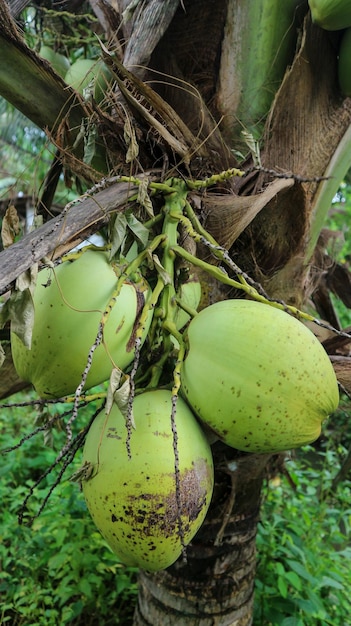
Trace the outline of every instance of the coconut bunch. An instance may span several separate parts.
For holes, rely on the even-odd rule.
[[[204,242],[220,261],[231,263],[222,247],[203,228],[192,211],[187,198],[194,182],[172,179],[161,185],[164,193],[162,232],[148,239],[138,252],[132,244],[126,256],[90,246],[64,256],[58,264],[50,264],[39,272],[33,294],[34,318],[26,343],[12,330],[12,352],[14,364],[21,378],[31,382],[42,399],[72,396],[76,400],[93,387],[109,380],[106,404],[94,420],[87,434],[79,477],[88,508],[98,528],[122,562],[149,570],[163,569],[173,564],[196,534],[205,518],[212,497],[214,478],[211,444],[218,439],[238,451],[257,454],[272,454],[310,443],[319,437],[322,424],[338,405],[338,384],[329,357],[315,336],[300,320],[309,316],[290,306],[268,300],[242,277],[240,281],[230,278],[220,265],[211,265],[179,245],[179,235],[185,227],[191,239]],[[199,308],[204,293],[193,269],[198,269],[251,297],[225,300]],[[211,184],[218,180],[216,176],[198,184]]]

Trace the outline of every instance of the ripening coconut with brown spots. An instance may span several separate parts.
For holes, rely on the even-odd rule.
[[[87,479],[82,482],[83,493],[90,513],[97,527],[111,548],[124,564],[154,571],[167,568],[179,557],[184,546],[190,542],[203,522],[211,499],[213,487],[213,464],[210,446],[201,428],[186,403],[179,397],[177,404],[174,426],[171,421],[172,403],[171,391],[166,390],[157,390],[142,393],[134,398],[133,409],[135,426],[130,435],[128,451],[126,420],[115,404],[108,416],[102,411],[92,425],[88,433],[83,454],[83,467],[90,468]]]

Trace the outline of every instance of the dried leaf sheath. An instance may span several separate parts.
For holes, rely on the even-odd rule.
[[[162,143],[167,145],[187,162],[193,154],[205,157],[207,153],[205,149],[170,105],[161,98],[150,86],[143,82],[130,72],[115,58],[110,55],[104,46],[103,53],[104,61],[109,67],[117,83],[120,90],[137,118],[143,120]]]
[[[203,201],[204,210],[207,215],[205,222],[205,227],[221,245],[229,250],[235,241],[256,216],[275,196],[279,196],[280,191],[290,188],[294,183],[294,179],[278,179],[272,183],[261,193],[251,196],[240,196],[232,194],[221,195],[213,194],[208,194]]]

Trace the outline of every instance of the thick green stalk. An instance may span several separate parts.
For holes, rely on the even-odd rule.
[[[161,296],[161,307],[164,311],[164,328],[174,334],[174,330],[178,334],[175,327],[174,320],[177,307],[175,296],[176,294],[174,284],[174,263],[175,255],[173,251],[173,246],[177,245],[178,235],[179,219],[182,215],[184,207],[186,203],[188,188],[186,183],[177,179],[173,179],[172,184],[173,192],[166,197],[164,210],[165,214],[163,229],[163,234],[165,238],[162,264],[170,279],[170,283],[166,285]]]
[[[228,3],[228,12],[222,50],[217,104],[220,112],[223,116],[223,124],[231,136],[238,138],[244,129],[259,137],[263,128],[263,123],[286,70],[294,55],[298,34],[296,23],[296,12],[298,5],[304,4],[299,0],[237,0]]]
[[[230,277],[217,266],[211,265],[187,252],[180,246],[173,246],[173,251],[190,263],[199,267],[220,282],[231,286],[242,291],[258,302],[268,305],[288,313],[299,319],[305,319],[303,320],[318,322],[314,317],[307,313],[302,311],[295,307],[279,301],[271,300],[261,294],[252,286],[247,283],[243,276],[240,276],[238,281]],[[220,249],[218,245],[217,249],[218,253]],[[219,254],[218,255],[217,258],[221,258]]]

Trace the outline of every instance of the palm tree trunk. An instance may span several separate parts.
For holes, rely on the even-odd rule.
[[[202,527],[182,558],[166,570],[154,573],[141,571],[139,577],[139,594],[132,626],[250,626],[252,622],[256,560],[256,535],[259,518],[261,488],[266,472],[269,455],[244,455],[217,443],[214,447],[216,474],[215,492],[208,515]]]

